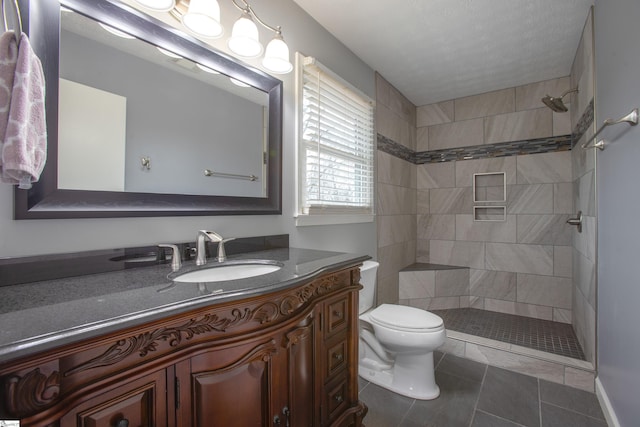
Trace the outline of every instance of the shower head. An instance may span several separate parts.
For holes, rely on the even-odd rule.
[[[568,94],[574,92],[579,92],[577,87],[574,89],[570,89],[562,93],[561,97],[552,97],[548,95],[542,98],[542,102],[554,112],[567,112],[568,110],[562,99]]]

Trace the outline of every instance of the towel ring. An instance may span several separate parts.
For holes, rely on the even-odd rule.
[[[15,24],[17,24],[14,28],[14,32],[16,43],[19,43],[22,32],[22,21],[20,11],[17,0],[13,0],[13,5]],[[4,28],[6,32],[10,30],[7,19],[7,0],[2,0],[1,4],[2,8],[2,13]]]

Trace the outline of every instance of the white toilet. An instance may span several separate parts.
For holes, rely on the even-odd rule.
[[[440,391],[435,381],[434,372],[433,351],[445,342],[446,336],[443,320],[438,316],[425,310],[401,305],[383,304],[374,309],[377,270],[379,263],[366,260],[361,268],[361,283],[363,287],[359,294],[360,335],[359,346],[359,375],[364,379],[399,394],[417,399],[428,400],[438,398]]]

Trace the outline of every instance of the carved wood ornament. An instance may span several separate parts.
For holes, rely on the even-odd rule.
[[[125,359],[132,354],[138,352],[140,357],[144,357],[158,349],[160,342],[168,342],[171,347],[176,347],[181,344],[183,339],[189,340],[197,335],[215,332],[223,332],[253,320],[262,324],[275,321],[281,317],[289,316],[315,296],[319,296],[331,292],[341,286],[341,281],[338,275],[332,275],[318,279],[303,287],[283,296],[279,301],[268,302],[254,308],[234,309],[230,312],[231,317],[220,317],[216,314],[207,314],[200,318],[194,318],[182,325],[171,327],[165,327],[126,338],[118,341],[107,349],[104,353],[65,372],[64,377],[90,369],[115,364]]]

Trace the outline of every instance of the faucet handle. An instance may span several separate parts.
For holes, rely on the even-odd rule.
[[[159,249],[160,248],[168,248],[172,249],[172,260],[171,265],[172,271],[176,271],[180,269],[181,267],[181,256],[180,251],[177,245],[171,244],[158,244]]]
[[[227,238],[221,239],[218,243],[218,247],[217,260],[218,262],[222,262],[226,261],[226,254],[224,244],[224,243],[237,239],[234,237],[232,238]]]

